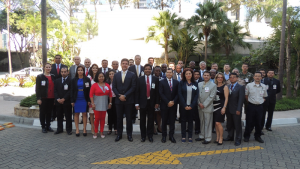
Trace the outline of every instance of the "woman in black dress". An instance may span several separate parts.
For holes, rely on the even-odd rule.
[[[218,73],[215,77],[215,83],[217,86],[217,92],[216,97],[213,103],[214,103],[214,112],[213,116],[215,124],[215,126],[217,137],[215,143],[219,144],[217,145],[222,145],[223,143],[223,128],[221,123],[223,123],[225,118],[225,112],[228,101],[229,91],[228,86],[225,85],[226,81],[225,77],[223,73]]]

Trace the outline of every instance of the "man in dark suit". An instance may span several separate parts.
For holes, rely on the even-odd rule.
[[[200,134],[200,120],[198,111],[198,107],[197,109],[192,109],[193,111],[193,119],[195,122],[195,133],[196,135]],[[197,70],[195,70],[194,73],[195,82],[199,83],[203,81],[202,80],[200,77],[200,72]],[[192,62],[191,60],[190,64]]]
[[[55,79],[62,77],[61,72],[60,74],[60,70],[64,65],[65,67],[65,65],[61,63],[62,59],[62,56],[60,55],[55,55],[55,64],[52,64],[52,68],[50,73],[54,75],[55,77]]]
[[[268,96],[265,101],[264,104],[266,107],[266,108],[264,111],[262,119],[262,126],[261,124],[262,130],[264,126],[268,131],[272,131],[271,127],[273,116],[274,111],[276,103],[276,94],[280,93],[281,92],[281,88],[280,81],[274,78],[273,79],[275,72],[274,74],[274,70],[268,70],[267,76],[268,77],[264,78],[264,83],[267,87],[267,90]],[[268,111],[268,116],[266,124],[265,123],[265,119],[266,111]]]
[[[84,61],[85,71],[85,75],[87,76],[90,74],[88,74],[90,69],[91,61],[89,58],[86,58]]]
[[[195,73],[195,61],[191,61],[189,62],[189,66]]]
[[[161,72],[160,77],[165,78],[166,78],[167,64],[166,65],[165,63],[161,65]]]
[[[178,97],[177,92],[178,94],[178,88],[179,82],[176,80],[172,78],[173,74],[173,72],[171,68],[169,68],[166,74],[167,78],[161,80],[159,84],[159,92],[161,99],[161,103],[160,105],[162,117],[162,143],[166,143],[167,129],[167,122],[169,122],[169,139],[172,143],[176,143],[176,141],[174,137],[175,123],[175,118],[177,110]]]
[[[148,64],[152,65],[151,66],[152,71],[151,74],[154,74],[154,68],[155,70],[154,62],[154,58],[153,57],[149,57],[148,60]]]
[[[66,66],[62,66],[60,70],[61,70],[61,78],[57,78],[54,83],[54,90],[55,102],[57,114],[57,131],[53,134],[58,134],[63,132],[63,120],[65,114],[66,122],[66,130],[68,135],[72,135],[72,108],[70,100],[71,84],[71,78],[68,77],[68,67]]]
[[[135,57],[135,61],[136,65],[133,65],[128,68],[128,70],[132,72],[136,75],[137,79],[141,76],[144,76],[144,67],[140,65],[141,60],[141,56],[140,55],[136,55]],[[134,124],[136,119],[137,111],[134,105],[133,104],[132,115],[132,123]]]
[[[115,73],[118,73],[119,72],[118,68],[119,66],[119,62],[115,60],[113,61],[112,62],[112,66],[111,64],[113,71],[114,69]]]
[[[159,107],[159,79],[156,77],[151,75],[151,65],[147,64],[146,64],[144,68],[145,76],[142,76],[138,78],[137,83],[135,94],[135,104],[136,110],[140,110],[140,122],[141,138],[141,142],[145,142],[146,136],[146,132],[147,134],[149,142],[153,142],[154,120],[154,110]],[[147,123],[147,129],[146,126],[146,118],[148,118]]]
[[[136,86],[136,78],[135,74],[130,71],[128,71],[129,61],[128,59],[122,59],[121,62],[122,71],[119,72],[114,75],[114,78],[112,86],[113,86],[113,92],[115,93],[116,97],[115,102],[116,106],[117,118],[118,134],[115,140],[116,142],[122,139],[123,127],[123,114],[126,114],[126,128],[128,141],[132,142],[133,141],[132,134],[132,127],[133,129],[131,115],[132,109],[134,102],[134,93]]]
[[[228,76],[230,76],[230,80],[231,84],[229,86],[228,84],[229,92],[228,103],[226,111],[227,123],[227,128],[228,134],[227,138],[224,139],[224,141],[234,141],[234,130],[236,131],[235,138],[235,146],[239,146],[241,144],[242,134],[242,123],[241,125],[242,109],[243,105],[245,96],[245,87],[237,83],[238,76],[236,73],[232,73]]]
[[[99,71],[105,74],[107,80],[109,77],[109,73],[108,75],[109,70],[110,70],[112,69],[108,68],[108,61],[105,59],[103,59],[101,63],[102,63],[102,67],[99,68]]]
[[[204,80],[203,75],[203,74],[206,70],[206,62],[202,61],[199,63],[200,71],[199,69],[200,77],[202,80],[203,81]]]

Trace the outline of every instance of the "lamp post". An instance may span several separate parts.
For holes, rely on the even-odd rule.
[[[46,14],[47,16],[46,0],[41,0],[41,16],[42,32],[42,59],[43,67],[47,62],[47,18]]]

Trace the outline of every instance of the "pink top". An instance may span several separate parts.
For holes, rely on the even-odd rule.
[[[100,88],[98,83],[94,83],[91,88],[90,91],[90,97],[93,97],[94,95],[96,96],[100,96],[109,95],[107,96],[112,97],[112,91],[110,85],[107,83],[106,82],[104,88],[107,88],[105,89],[105,93],[100,89],[102,88]]]

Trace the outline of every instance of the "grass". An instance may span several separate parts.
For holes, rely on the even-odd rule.
[[[276,102],[275,111],[284,111],[289,110],[300,109],[300,97],[295,97],[297,98],[283,98],[280,100],[279,100]]]

